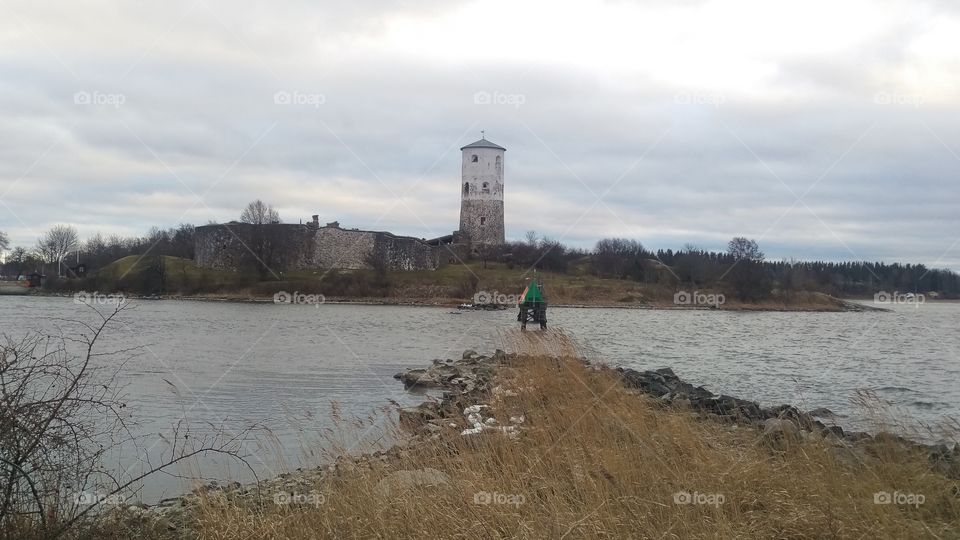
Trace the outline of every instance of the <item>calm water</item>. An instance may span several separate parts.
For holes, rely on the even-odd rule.
[[[374,415],[392,400],[404,405],[419,403],[424,396],[407,393],[391,376],[406,367],[422,367],[435,358],[458,358],[465,348],[491,353],[501,329],[516,327],[513,311],[452,313],[446,308],[332,305],[314,306],[142,300],[121,316],[121,324],[105,339],[104,349],[138,347],[120,371],[133,416],[153,458],[163,451],[172,426],[182,420],[202,433],[209,424],[237,429],[257,421],[270,426],[272,441],[252,437],[247,448],[259,473],[269,475],[291,466],[315,464],[321,457],[312,453],[321,438],[340,440],[339,434],[321,431],[331,425],[331,402],[347,417]],[[747,313],[679,310],[551,309],[551,325],[564,328],[597,356],[611,363],[642,369],[670,366],[683,378],[714,391],[756,400],[765,405],[792,403],[804,408],[827,407],[845,416],[838,421],[846,427],[868,428],[865,415],[850,402],[858,389],[870,389],[894,406],[898,414],[931,424],[960,416],[960,303],[897,306],[893,313]],[[75,334],[77,320],[94,321],[91,310],[68,299],[0,296],[0,333],[17,336],[30,329]],[[181,489],[188,483],[164,478],[147,485],[147,499]],[[361,430],[367,443],[381,436],[375,427]],[[206,475],[221,475],[210,463],[201,463]],[[355,440],[343,439],[343,446],[357,448]],[[130,455],[116,458],[129,463]]]

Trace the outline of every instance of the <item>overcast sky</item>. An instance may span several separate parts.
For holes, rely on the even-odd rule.
[[[96,232],[141,235],[151,227],[236,219],[245,203],[258,197],[277,206],[285,222],[307,221],[312,213],[343,225],[427,237],[449,234],[458,226],[460,148],[481,135],[507,148],[505,189],[507,238],[520,239],[528,229],[586,248],[602,237],[633,237],[651,249],[694,245],[719,250],[735,234],[755,238],[770,258],[904,261],[960,270],[960,85],[960,11],[950,1],[563,1],[308,1],[240,2],[195,0],[153,2],[0,0],[0,227],[16,245],[34,246],[38,234],[56,223],[72,223],[84,237]]]

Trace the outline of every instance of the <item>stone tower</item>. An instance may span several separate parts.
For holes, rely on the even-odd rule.
[[[474,245],[499,245],[505,243],[503,185],[504,175],[504,157],[506,149],[485,139],[481,139],[462,148],[462,167],[460,231]]]

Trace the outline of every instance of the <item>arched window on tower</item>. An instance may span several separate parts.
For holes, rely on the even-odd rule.
[[[483,182],[482,185],[482,193],[485,194],[490,194],[489,185],[487,182]]]
[[[469,182],[465,182],[467,183],[464,183],[463,193],[464,195],[468,195],[470,191],[470,187]]]
[[[478,156],[476,155],[472,155],[471,162],[476,163],[478,162]]]
[[[495,165],[497,174],[500,175],[502,172],[502,160],[500,156],[497,156],[496,159]]]

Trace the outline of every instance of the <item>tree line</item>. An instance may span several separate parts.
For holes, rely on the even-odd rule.
[[[598,241],[592,249],[574,248],[530,230],[522,241],[509,242],[501,246],[478,246],[472,254],[484,265],[495,261],[511,268],[533,268],[560,273],[589,273],[601,278],[625,279],[640,282],[725,290],[744,301],[761,300],[777,291],[788,296],[795,291],[819,291],[838,296],[869,296],[878,291],[935,292],[951,298],[960,297],[960,275],[950,270],[928,268],[924,265],[879,262],[769,261],[756,241],[742,237],[732,238],[725,251],[708,251],[689,244],[678,250],[666,249],[648,250],[636,239],[608,238]],[[11,249],[7,235],[0,231],[0,252],[7,251],[0,273],[10,278],[33,272],[69,275],[67,271],[78,259],[86,265],[88,272],[94,272],[125,256],[170,256],[188,259],[195,258],[195,227],[189,223],[167,229],[153,228],[144,236],[124,237],[117,235],[104,236],[98,233],[82,242],[72,225],[56,225],[42,235],[31,249],[20,246]],[[269,270],[285,246],[283,239],[273,238],[268,225],[282,222],[278,213],[270,204],[257,200],[248,204],[240,214],[240,222],[254,226],[250,245],[251,270],[262,281],[277,279]],[[370,260],[371,265],[385,281],[385,269]]]
[[[164,229],[153,227],[143,236],[102,235],[99,231],[85,241],[80,240],[77,230],[72,225],[58,224],[44,232],[33,247],[18,246],[11,249],[8,235],[0,230],[0,255],[9,250],[0,266],[0,275],[15,277],[35,272],[39,273],[69,276],[69,269],[81,261],[89,271],[96,271],[119,259],[132,255],[173,256],[191,260],[195,258],[195,225],[183,223],[175,227]],[[280,222],[279,214],[273,207],[257,199],[248,204],[241,213],[240,222],[257,225]],[[266,241],[256,244],[255,249],[259,251],[266,249]]]
[[[743,237],[732,238],[725,251],[708,251],[689,244],[678,250],[666,249],[648,250],[639,241],[623,238],[609,238],[598,241],[592,250],[570,248],[555,240],[539,237],[531,230],[523,241],[509,242],[502,247],[478,249],[478,256],[484,263],[498,261],[513,267],[530,268],[561,273],[588,272],[598,277],[703,288],[723,289],[746,301],[763,299],[778,291],[787,296],[796,291],[817,291],[839,296],[870,296],[878,291],[923,292],[936,292],[948,298],[960,298],[960,275],[950,270],[929,268],[925,265],[875,262],[840,262],[788,260],[772,261],[767,259],[757,242]]]

